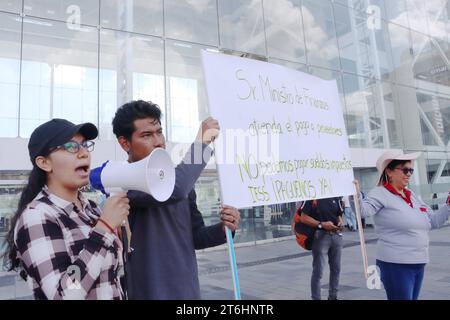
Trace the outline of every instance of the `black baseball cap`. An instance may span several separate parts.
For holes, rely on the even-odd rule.
[[[93,123],[85,123],[77,125],[65,119],[59,119],[55,118],[42,124],[34,130],[30,137],[28,148],[31,162],[34,164],[36,157],[47,155],[51,148],[57,147],[69,141],[75,134],[79,133],[88,140],[95,139],[98,135],[98,129]]]

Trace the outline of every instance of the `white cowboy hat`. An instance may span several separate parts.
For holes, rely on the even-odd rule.
[[[418,158],[421,154],[421,152],[417,152],[413,153],[405,154],[401,150],[399,151],[388,151],[384,152],[377,160],[376,165],[379,175],[378,182],[379,185],[381,183],[381,179],[384,171],[390,162],[394,160],[414,160]]]

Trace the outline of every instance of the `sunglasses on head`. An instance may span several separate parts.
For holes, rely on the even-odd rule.
[[[400,170],[406,175],[409,173],[412,175],[414,173],[414,169],[412,168],[394,168]]]

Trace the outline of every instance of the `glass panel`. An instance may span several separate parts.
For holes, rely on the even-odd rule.
[[[409,24],[410,28],[424,33],[428,33],[427,13],[425,5],[426,1],[420,0],[407,0],[407,4]]]
[[[380,21],[379,28],[371,28],[368,30],[369,36],[371,40],[375,39],[376,47],[376,53],[374,57],[376,77],[384,80],[393,81],[395,80],[394,66],[393,62],[391,45],[389,37],[388,24],[384,21]]]
[[[69,29],[65,23],[31,18],[24,18],[22,77],[20,114],[20,137],[28,137],[38,125],[52,118],[61,117],[76,123],[89,121],[97,124],[98,66],[98,29],[89,27],[83,27],[79,30]]]
[[[63,21],[67,23],[68,27],[75,28],[81,24],[86,25],[92,25],[97,26],[99,18],[99,1],[87,0],[24,0],[24,13],[27,15],[37,17]]]
[[[381,18],[386,19],[385,0],[335,0],[332,2],[341,4],[353,9],[361,13],[367,14],[370,17],[375,18]],[[367,20],[368,26],[374,23],[374,21],[370,19]]]
[[[220,40],[221,47],[239,51],[253,53],[266,56],[266,51],[264,27],[262,5],[261,0],[218,0]]]
[[[163,0],[102,0],[101,2],[100,23],[102,27],[114,29],[159,36],[163,35]]]
[[[341,69],[339,58],[335,27],[334,25],[333,10],[330,2],[326,0],[313,1],[308,0],[303,2],[303,7],[302,9],[307,51],[308,63],[317,66],[339,70]]]
[[[389,82],[380,82],[380,98],[382,95],[382,106],[384,109],[383,113],[385,114],[382,116],[386,122],[386,129],[388,133],[388,143],[386,143],[386,147],[403,149],[402,122],[402,115],[398,106],[397,92],[395,87],[396,86]]]
[[[264,12],[266,35],[268,51],[268,55],[271,57],[306,63],[306,57],[301,10],[301,0],[286,0],[282,1],[276,0],[266,0],[263,2],[264,8]]]
[[[438,177],[439,177],[442,172],[442,168],[440,168],[441,162],[441,160],[433,160],[429,159],[428,158],[426,168],[427,166],[427,174],[428,184],[433,184]]]
[[[248,210],[250,215],[254,216],[255,236],[255,241],[261,240],[278,238],[292,235],[292,224],[293,215],[296,209],[295,202],[292,203],[278,204],[267,206],[252,207],[252,211]]]
[[[415,85],[426,90],[431,90],[436,91],[441,86],[448,89],[450,86],[450,66],[447,65],[448,61],[445,53],[448,47],[448,44],[443,42],[439,42],[432,38],[416,32],[412,31],[412,37],[413,41],[415,58],[414,61],[414,69]]]
[[[202,174],[195,184],[195,189],[197,196],[197,208],[202,214],[206,226],[208,226],[220,223],[220,207],[221,203],[220,194],[220,186],[216,170],[204,170]],[[239,225],[239,228],[236,233],[234,239],[234,243],[239,243],[243,242],[254,241],[254,236],[253,219],[245,215],[245,210],[240,210],[241,216],[241,221]]]
[[[385,143],[384,138],[386,130],[384,121],[381,117],[381,105],[382,101],[380,96],[379,87],[376,81],[372,81],[369,79],[348,74],[343,74],[343,84],[345,95],[346,108],[345,115],[347,123],[347,132],[349,139],[349,143],[351,147],[360,147],[383,148]]]
[[[0,13],[0,96],[2,100],[2,107],[0,107],[0,137],[17,137],[18,133],[19,92],[20,57],[21,25],[21,18],[15,15]]]
[[[417,101],[421,116],[421,120],[423,141],[424,145],[435,145],[446,146],[450,140],[450,122],[449,118],[450,114],[450,101],[449,97],[441,96],[434,92],[428,92],[419,89],[417,93]]]
[[[207,103],[200,52],[204,47],[178,41],[171,41],[167,40],[166,45],[167,101],[169,140],[176,143],[191,143],[195,137],[201,120],[205,119],[209,115],[207,107]]]
[[[425,1],[425,7],[427,18],[429,31],[429,35],[435,38],[444,40],[448,43],[448,38],[447,29],[450,11],[450,2],[443,0],[435,0],[431,1]]]
[[[370,37],[371,34],[367,31],[367,16],[352,9],[336,4],[334,6],[334,12],[336,23],[336,29],[342,67],[343,71],[357,74],[368,77],[379,77],[379,73],[375,71],[374,64],[375,39]]]
[[[118,31],[106,30],[102,30],[100,36],[100,124],[100,137],[103,139],[115,139],[112,130],[111,122],[114,116],[116,109],[121,105],[133,99],[138,99],[149,100],[159,105],[165,118],[164,77],[163,48],[163,41],[158,38],[127,33]]]
[[[414,81],[412,69],[413,56],[412,58],[413,51],[412,46],[410,42],[410,33],[408,29],[393,24],[388,25],[391,43],[392,53],[393,62],[395,71],[396,82],[401,83],[399,84],[414,86]]]
[[[10,12],[16,13],[20,13],[22,8],[22,1],[20,0],[2,0],[0,3],[0,10]]]
[[[386,19],[388,21],[405,27],[409,27],[406,0],[397,0],[395,1],[385,1]]]
[[[341,107],[343,112],[345,113],[345,103],[343,86],[342,79],[342,74],[339,72],[332,70],[314,67],[309,67],[308,69],[308,73],[312,75],[317,76],[323,79],[328,80],[336,80],[339,94],[341,101]],[[345,121],[345,116],[344,119]]]
[[[401,126],[398,126],[398,129],[401,129],[401,136],[403,141],[401,149],[414,151],[423,150],[422,134],[421,129],[421,119],[419,110],[417,106],[418,104],[416,93],[416,89],[411,87],[397,84],[391,88],[394,90],[396,117],[397,121],[401,120]]]
[[[434,159],[427,159],[426,166],[428,182],[431,188],[431,193],[426,196],[429,198],[431,198],[429,202],[433,209],[437,210],[445,205],[446,200],[448,196],[448,186],[450,183],[450,163],[444,152],[437,152],[433,153]],[[430,157],[430,153],[428,153],[428,157]]]
[[[281,65],[294,70],[305,72],[307,71],[307,67],[305,64],[297,63],[280,59],[270,58],[268,61],[268,62]]]
[[[165,32],[166,37],[216,46],[219,44],[218,35],[217,6],[216,0],[164,0]]]

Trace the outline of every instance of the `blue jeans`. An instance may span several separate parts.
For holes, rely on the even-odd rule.
[[[314,240],[312,249],[313,261],[312,265],[313,269],[311,279],[311,295],[313,300],[321,300],[321,280],[323,273],[323,269],[325,265],[327,256],[330,270],[329,291],[329,298],[333,299],[337,298],[339,282],[341,259],[341,255],[343,244],[342,236],[335,233],[330,234],[322,230],[317,230],[314,236]]]
[[[379,260],[376,260],[376,264],[380,269],[381,277],[387,296],[387,300],[417,300],[420,292],[424,275],[425,265],[427,264],[404,264],[390,263]]]
[[[353,211],[350,207],[346,207],[344,210],[344,211],[346,222],[349,226],[355,230],[357,229],[357,224],[356,217]]]

